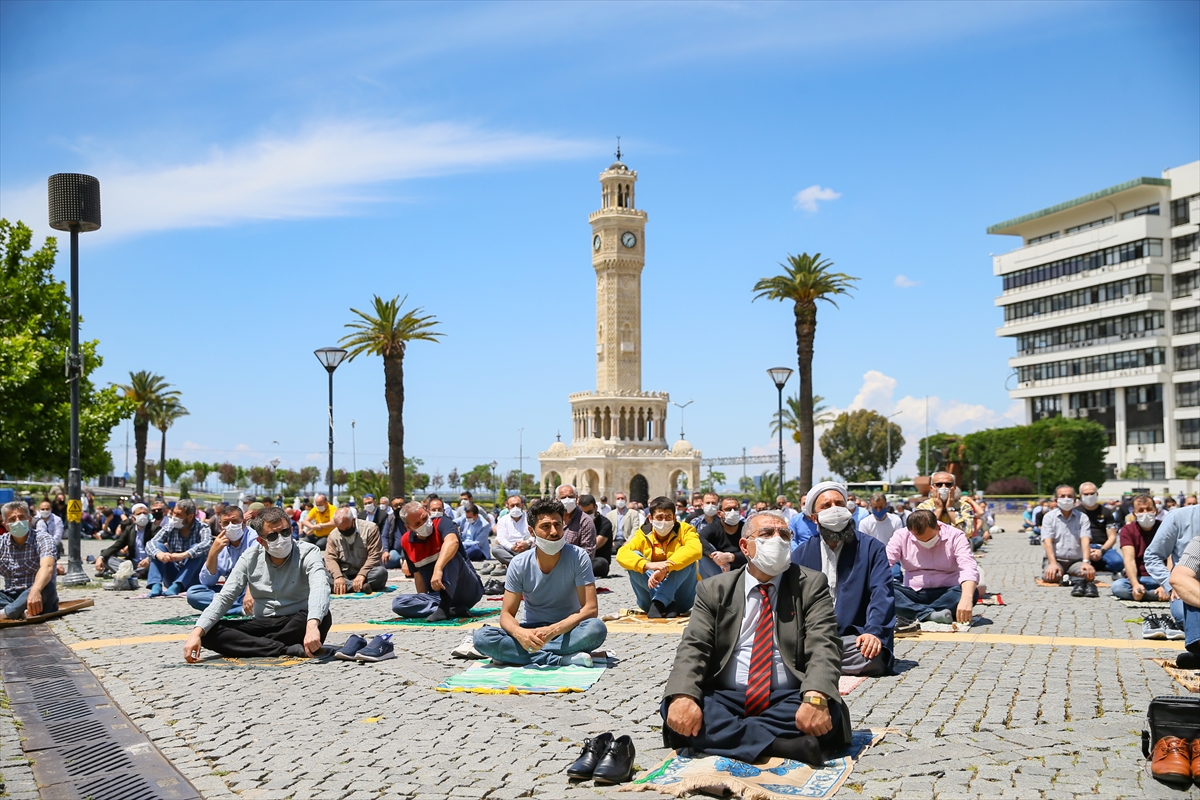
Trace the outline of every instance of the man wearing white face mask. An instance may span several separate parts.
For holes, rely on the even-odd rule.
[[[956,621],[970,625],[980,574],[969,543],[961,531],[937,520],[933,512],[927,509],[918,509],[911,514],[904,529],[895,533],[886,547],[889,563],[903,565],[904,583],[893,585],[898,626],[925,620],[946,624]]]
[[[186,599],[189,605],[199,611],[206,610],[242,556],[257,540],[257,535],[245,525],[243,513],[237,505],[226,506],[219,518],[220,531],[214,538],[199,574],[199,583],[187,589]],[[253,598],[244,593],[235,598],[234,606],[242,609],[242,613],[249,615],[253,612]]]
[[[740,548],[741,534],[744,523],[740,513],[738,500],[730,496],[720,500],[720,508],[717,521],[706,526],[699,531],[704,557],[698,562],[702,579],[711,577],[745,566],[746,560]]]
[[[633,534],[639,524],[637,512],[629,508],[627,496],[624,492],[616,492],[614,496],[615,508],[606,515],[613,526],[615,539],[614,543],[618,548],[625,543]]]
[[[1120,599],[1139,601],[1143,599],[1165,601],[1169,599],[1169,592],[1150,576],[1145,564],[1144,553],[1157,533],[1162,521],[1158,519],[1153,498],[1149,495],[1139,494],[1133,498],[1132,506],[1135,519],[1121,528],[1120,533],[1121,548],[1125,564],[1125,576],[1114,581],[1112,587],[1112,594]]]
[[[39,505],[36,517],[33,521],[34,529],[39,533],[47,534],[54,540],[57,551],[60,555],[64,553],[62,540],[63,538],[64,526],[61,518],[52,513],[50,500],[43,500]]]
[[[17,620],[59,610],[55,578],[56,552],[53,540],[47,534],[40,534],[33,531],[28,507],[23,500],[15,500],[4,504],[0,509],[0,518],[8,531],[0,536],[0,577],[4,578],[5,586],[0,591],[0,620]]]
[[[940,522],[954,526],[970,537],[974,535],[974,513],[972,505],[962,499],[953,473],[942,471],[931,476],[932,495],[917,507],[932,511]]]
[[[895,613],[892,570],[884,546],[879,540],[858,531],[848,503],[846,486],[835,482],[822,482],[809,491],[804,511],[817,523],[819,534],[792,551],[792,563],[823,573],[828,581],[842,644],[842,674],[871,677],[889,674],[893,664]]]
[[[159,530],[159,524],[152,519],[148,507],[143,503],[135,503],[130,510],[130,519],[121,525],[117,538],[96,558],[95,567],[97,577],[106,577],[119,572],[123,559],[131,562],[132,570],[128,572],[130,577],[146,578],[150,564],[150,557],[148,546]],[[114,585],[113,589],[137,588],[127,581],[126,586]]]
[[[199,581],[199,575],[212,541],[210,529],[196,518],[196,505],[191,499],[178,500],[169,517],[165,517],[161,528],[146,548],[151,558],[147,579],[151,596],[163,595],[165,582],[167,595],[181,594]]]
[[[406,618],[422,618],[435,622],[457,617],[467,617],[475,604],[483,597],[484,589],[477,573],[467,558],[458,536],[458,529],[453,520],[444,516],[441,499],[431,501],[428,510],[420,503],[414,501],[405,505],[402,511],[408,530],[400,537],[408,569],[415,583],[416,593],[397,595],[392,604],[393,613]]]
[[[596,530],[593,520],[578,507],[578,494],[572,485],[565,484],[558,487],[557,496],[565,511],[564,523],[565,537],[568,543],[576,545],[586,551],[591,559],[595,557],[596,541]]]
[[[752,763],[766,757],[782,757],[820,765],[824,753],[848,746],[851,735],[849,711],[838,693],[842,647],[826,578],[818,572],[790,563],[790,529],[782,512],[769,510],[749,518],[743,527],[742,551],[748,562],[745,567],[705,580],[698,587],[694,609],[679,646],[660,709],[665,747],[686,748]]]
[[[626,570],[639,607],[644,610],[649,618],[672,618],[691,611],[699,578],[697,564],[703,553],[700,539],[694,527],[675,518],[676,505],[668,498],[662,495],[653,499],[649,505],[650,519],[618,550],[617,563]]]
[[[1041,526],[1042,542],[1045,551],[1043,579],[1055,583],[1065,575],[1071,576],[1073,587],[1071,594],[1075,597],[1098,597],[1098,590],[1095,584],[1095,570],[1090,559],[1090,545],[1092,534],[1090,520],[1076,508],[1073,486],[1061,485],[1055,489],[1055,508],[1044,515]]]
[[[1092,482],[1084,482],[1079,486],[1080,504],[1079,510],[1088,518],[1093,538],[1090,555],[1093,565],[1115,574],[1121,572],[1125,567],[1118,539],[1118,525],[1111,511],[1100,503],[1097,487]],[[1096,541],[1103,531],[1106,537],[1102,545]]]
[[[719,522],[719,508],[721,501],[720,496],[712,492],[703,495],[695,511],[686,518],[688,522],[701,531],[707,526]]]
[[[590,557],[580,547],[566,543],[563,522],[565,510],[559,501],[540,497],[529,508],[529,522],[535,538],[535,548],[514,557],[507,572],[499,628],[487,624],[475,632],[473,641],[476,651],[498,663],[547,666],[571,665],[593,667],[591,653],[602,645],[607,635],[606,625],[597,618],[598,607]],[[515,615],[524,601],[524,619],[519,623]]]
[[[496,540],[491,547],[491,554],[503,568],[507,568],[515,556],[528,550],[533,546],[533,539],[525,513],[523,498],[517,494],[506,498],[507,513],[499,519],[495,526]]]

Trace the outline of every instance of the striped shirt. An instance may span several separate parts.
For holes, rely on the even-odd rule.
[[[40,567],[41,558],[57,558],[57,549],[54,539],[48,534],[31,531],[22,544],[18,544],[9,533],[0,535],[0,576],[4,576],[6,593],[10,594],[19,593],[32,586]]]
[[[188,552],[189,558],[206,557],[212,543],[212,536],[209,528],[197,519],[193,521],[190,535],[185,539],[182,535],[182,529],[168,531],[164,528],[160,529],[147,546],[147,550],[152,558],[161,552],[176,553]]]

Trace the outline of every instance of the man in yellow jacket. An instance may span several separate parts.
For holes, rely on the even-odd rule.
[[[694,603],[698,576],[697,563],[702,556],[702,545],[696,529],[688,523],[676,519],[675,505],[669,498],[660,496],[652,500],[647,510],[648,519],[617,552],[616,560],[627,572],[639,605],[650,618],[673,618],[690,611]]]

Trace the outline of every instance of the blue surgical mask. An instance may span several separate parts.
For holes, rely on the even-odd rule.
[[[872,514],[874,515],[877,520],[881,520],[885,519],[888,513],[887,508],[882,510],[872,510]]]
[[[14,537],[24,539],[29,534],[29,523],[24,520],[17,520],[7,525],[8,532]]]

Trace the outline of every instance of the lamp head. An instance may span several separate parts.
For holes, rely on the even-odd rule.
[[[348,355],[345,349],[333,347],[327,347],[315,350],[314,354],[326,369],[328,372],[332,373]]]
[[[793,372],[790,368],[782,367],[777,367],[766,370],[777,388],[781,390],[788,380]]]
[[[88,175],[72,173],[59,173],[49,177],[48,186],[49,226],[55,230],[87,232],[98,230],[101,226],[100,184],[97,178]]]

